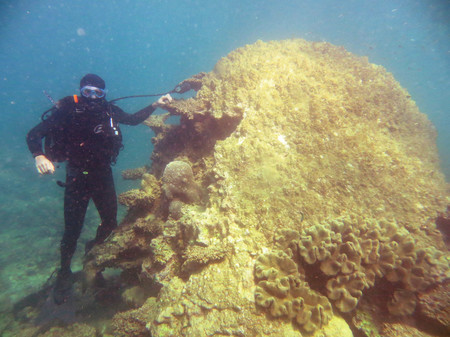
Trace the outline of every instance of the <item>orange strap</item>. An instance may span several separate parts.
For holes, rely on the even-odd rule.
[[[73,95],[74,102],[77,103],[78,103],[78,96],[77,95]]]

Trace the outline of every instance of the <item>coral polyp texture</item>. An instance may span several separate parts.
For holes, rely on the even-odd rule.
[[[410,315],[409,325],[413,327],[417,307],[426,303],[427,309],[418,314],[437,312],[437,328],[448,329],[447,303],[432,305],[430,301],[448,301],[446,296],[424,296],[431,289],[444,289],[449,276],[449,256],[441,233],[434,223],[449,205],[449,188],[441,172],[435,142],[436,130],[407,93],[387,70],[330,43],[299,40],[260,42],[236,50],[218,61],[213,71],[183,82],[197,92],[193,98],[174,101],[168,108],[169,114],[179,116],[179,124],[164,125],[168,115],[150,118],[144,123],[155,131],[152,165],[144,171],[141,188],[123,195],[121,201],[130,208],[123,224],[107,242],[91,250],[86,259],[86,268],[92,276],[106,267],[122,269],[131,290],[143,289],[143,296],[152,296],[142,305],[116,315],[112,323],[115,335],[124,336],[131,330],[135,335],[199,337],[204,336],[352,336],[349,324],[356,330],[365,324],[352,319],[352,315],[363,317],[389,309],[390,324],[399,316]],[[374,330],[387,316],[378,316],[373,319]]]

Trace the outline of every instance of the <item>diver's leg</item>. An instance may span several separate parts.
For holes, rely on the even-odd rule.
[[[105,240],[117,226],[117,199],[111,167],[109,167],[99,172],[92,190],[92,198],[100,215],[101,223],[97,230],[95,241],[95,244],[103,243]]]
[[[58,273],[53,293],[53,298],[56,304],[62,304],[70,297],[72,284],[72,274],[70,266],[73,255],[76,249],[77,241],[80,235],[89,200],[89,196],[86,187],[86,181],[81,171],[68,167],[66,177],[66,185],[64,201],[64,209],[65,227],[63,236],[60,247],[61,253],[61,268]]]
[[[87,188],[86,179],[82,172],[77,172],[78,170],[68,168],[66,182],[66,186],[64,202],[64,208],[65,228],[61,244],[61,270],[65,272],[70,270],[71,260],[76,249],[78,239],[81,233],[86,212],[90,197]]]
[[[85,248],[85,254],[96,244],[101,244],[111,233],[117,226],[117,199],[111,167],[108,167],[97,171],[91,176],[90,183],[91,181],[90,187],[91,195],[101,218],[101,223],[97,229],[97,231],[95,239],[88,242]],[[93,285],[98,288],[102,288],[106,286],[106,282],[102,275],[101,271],[98,271],[95,276]]]

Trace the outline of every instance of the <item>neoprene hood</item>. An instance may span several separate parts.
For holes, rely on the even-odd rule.
[[[105,89],[105,82],[102,78],[97,75],[93,74],[87,74],[81,79],[80,84],[80,88],[84,87],[85,86],[93,86],[98,88]]]

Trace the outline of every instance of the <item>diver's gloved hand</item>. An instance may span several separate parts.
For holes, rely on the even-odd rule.
[[[39,155],[35,157],[35,161],[36,167],[39,173],[42,174],[53,174],[55,170],[55,168],[52,162],[49,160],[43,155]]]
[[[154,102],[152,105],[153,108],[157,108],[158,107],[163,108],[168,104],[170,104],[173,100],[173,99],[170,94],[165,94],[167,95],[162,96],[157,100],[159,101]]]

